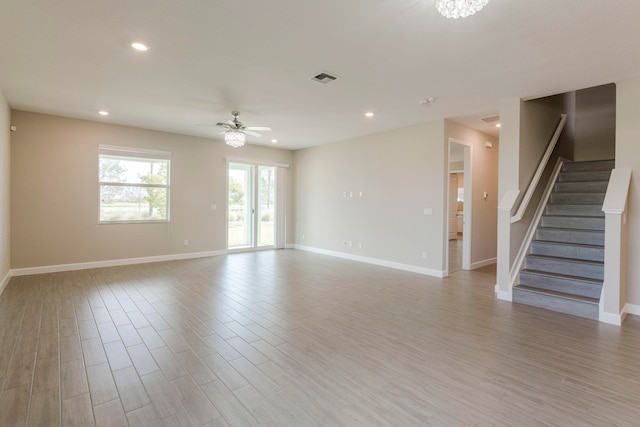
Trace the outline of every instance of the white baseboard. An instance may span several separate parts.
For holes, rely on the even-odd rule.
[[[481,261],[475,262],[470,265],[470,269],[473,270],[497,263],[497,258],[495,257],[493,258],[488,259]]]
[[[627,303],[624,308],[624,313],[636,315],[640,315],[640,305],[630,304]]]
[[[497,298],[501,300],[512,302],[513,298],[512,296],[512,292],[508,291],[501,291],[498,284],[496,284],[494,288]]]
[[[360,262],[416,273],[431,276],[442,278],[445,277],[445,272],[437,270],[389,261],[373,258],[354,255],[341,252],[323,249],[296,244],[291,246],[296,249],[350,260]]]
[[[598,320],[603,323],[612,324],[612,325],[621,326],[626,316],[625,312],[619,314],[600,312]]]
[[[9,282],[10,278],[12,277],[12,273],[11,270],[9,270],[4,278],[0,283],[0,296],[4,290]]]
[[[294,243],[288,243],[286,244],[285,245],[285,249],[294,249],[296,248],[296,244]]]
[[[223,255],[229,252],[225,250],[220,251],[213,251],[190,253],[176,254],[146,257],[100,261],[68,264],[34,267],[14,269],[10,271],[10,276],[20,276],[40,274],[98,268],[139,264],[157,262],[208,257]]]
[[[600,312],[599,321],[605,323],[620,326],[622,325],[625,319],[628,314],[636,315],[640,315],[640,305],[630,304],[626,303],[622,311],[619,315],[617,314]]]

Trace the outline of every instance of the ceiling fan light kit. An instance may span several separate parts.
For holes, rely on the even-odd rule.
[[[487,4],[489,0],[435,0],[435,6],[440,13],[445,17],[454,19],[463,18],[470,16],[481,10]]]
[[[234,148],[238,148],[244,145],[246,141],[246,135],[242,131],[238,130],[227,130],[224,134],[225,143],[230,146]]]
[[[258,137],[263,136],[255,130],[266,131],[271,131],[271,128],[264,126],[248,127],[241,123],[237,118],[240,112],[236,111],[232,111],[233,120],[226,120],[226,121],[217,123],[216,126],[225,128],[224,135],[225,143],[230,146],[236,148],[243,146],[246,141],[246,134]]]

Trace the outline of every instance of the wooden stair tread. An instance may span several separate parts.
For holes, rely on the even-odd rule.
[[[540,243],[557,246],[566,246],[579,247],[593,249],[600,249],[604,248],[604,245],[599,245],[587,244],[577,243],[565,242],[551,241],[536,239],[531,242],[534,243]]]
[[[530,292],[538,294],[551,296],[588,304],[599,305],[599,300],[595,298],[591,298],[578,295],[571,294],[555,291],[537,288],[524,285],[517,285],[514,290],[518,289],[523,291]]]
[[[543,259],[555,261],[555,260],[560,261],[566,261],[579,263],[593,265],[604,265],[604,262],[596,261],[591,261],[572,258],[556,257],[552,256],[540,255],[531,254],[526,256],[529,257],[537,259]]]
[[[534,274],[540,276],[545,276],[560,279],[565,279],[574,281],[578,281],[600,285],[604,282],[601,280],[589,278],[578,276],[568,275],[557,273],[547,272],[535,270],[528,269],[524,269],[519,272],[523,273]]]

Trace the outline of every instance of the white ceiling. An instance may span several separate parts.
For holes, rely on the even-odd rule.
[[[12,108],[216,138],[219,129],[196,125],[231,118],[230,110],[239,109],[245,125],[270,125],[274,130],[248,142],[271,145],[270,138],[278,138],[278,147],[296,149],[446,117],[495,134],[495,127],[478,120],[498,113],[500,99],[536,97],[640,77],[640,0],[492,0],[478,15],[455,21],[440,17],[430,0],[325,0],[321,1],[263,0],[112,0],[100,2],[84,0],[2,0],[0,7],[0,87]],[[325,86],[309,79],[322,70],[338,75],[338,80]],[[135,40],[146,41],[152,48],[146,53],[133,52],[128,43]],[[108,118],[97,117],[96,111],[103,108],[112,112]],[[435,96],[435,102],[424,107],[418,101]],[[377,114],[372,120],[363,116],[370,109]]]

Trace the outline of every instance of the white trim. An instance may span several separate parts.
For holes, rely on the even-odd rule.
[[[353,255],[341,252],[294,244],[292,246],[296,249],[346,259],[390,268],[412,272],[420,274],[442,278],[445,277],[445,272],[426,268],[373,258]]]
[[[11,270],[11,276],[20,276],[79,270],[108,267],[148,263],[188,259],[200,258],[217,256],[227,254],[229,251],[208,251],[204,252],[188,253],[156,256],[124,259],[110,260],[79,263],[57,265],[22,268]]]
[[[464,156],[463,160],[464,186],[465,201],[463,208],[463,236],[462,243],[463,247],[462,254],[462,270],[469,270],[473,269],[471,262],[473,207],[473,199],[471,196],[473,193],[473,171],[472,167],[473,151],[473,145],[463,140],[450,137],[448,139],[446,160],[447,164],[446,171],[446,197],[444,217],[445,218],[444,229],[444,244],[443,249],[445,256],[445,266],[444,277],[448,277],[449,257],[448,245],[449,243],[449,216],[450,202],[449,198],[450,184],[450,175],[453,171],[449,170],[450,162],[449,156],[451,149],[451,144],[454,143],[463,147]]]
[[[610,313],[600,312],[599,317],[599,322],[610,324],[618,326],[621,326],[626,316],[626,313],[624,312],[618,315]]]
[[[283,168],[289,168],[291,164],[284,163],[270,162],[266,162],[259,160],[254,160],[245,158],[237,157],[225,157],[224,160],[228,163],[243,163],[253,165],[269,166],[273,166]]]
[[[493,257],[488,259],[472,263],[470,267],[472,267],[469,269],[473,270],[497,263],[497,257]]]
[[[171,160],[171,152],[169,151],[156,150],[130,147],[108,145],[98,144],[99,154],[109,156],[130,157],[147,158],[167,160]]]
[[[294,249],[296,248],[296,244],[294,243],[286,243],[285,248],[286,249]]]
[[[512,292],[510,287],[510,291],[500,291],[499,286],[497,283],[494,287],[497,298],[501,300],[512,302],[513,298],[512,297]]]
[[[12,276],[12,272],[13,271],[9,270],[4,278],[0,284],[0,296],[4,290],[9,282]]]
[[[627,314],[640,315],[640,305],[632,304],[627,303],[623,309],[623,313]]]

